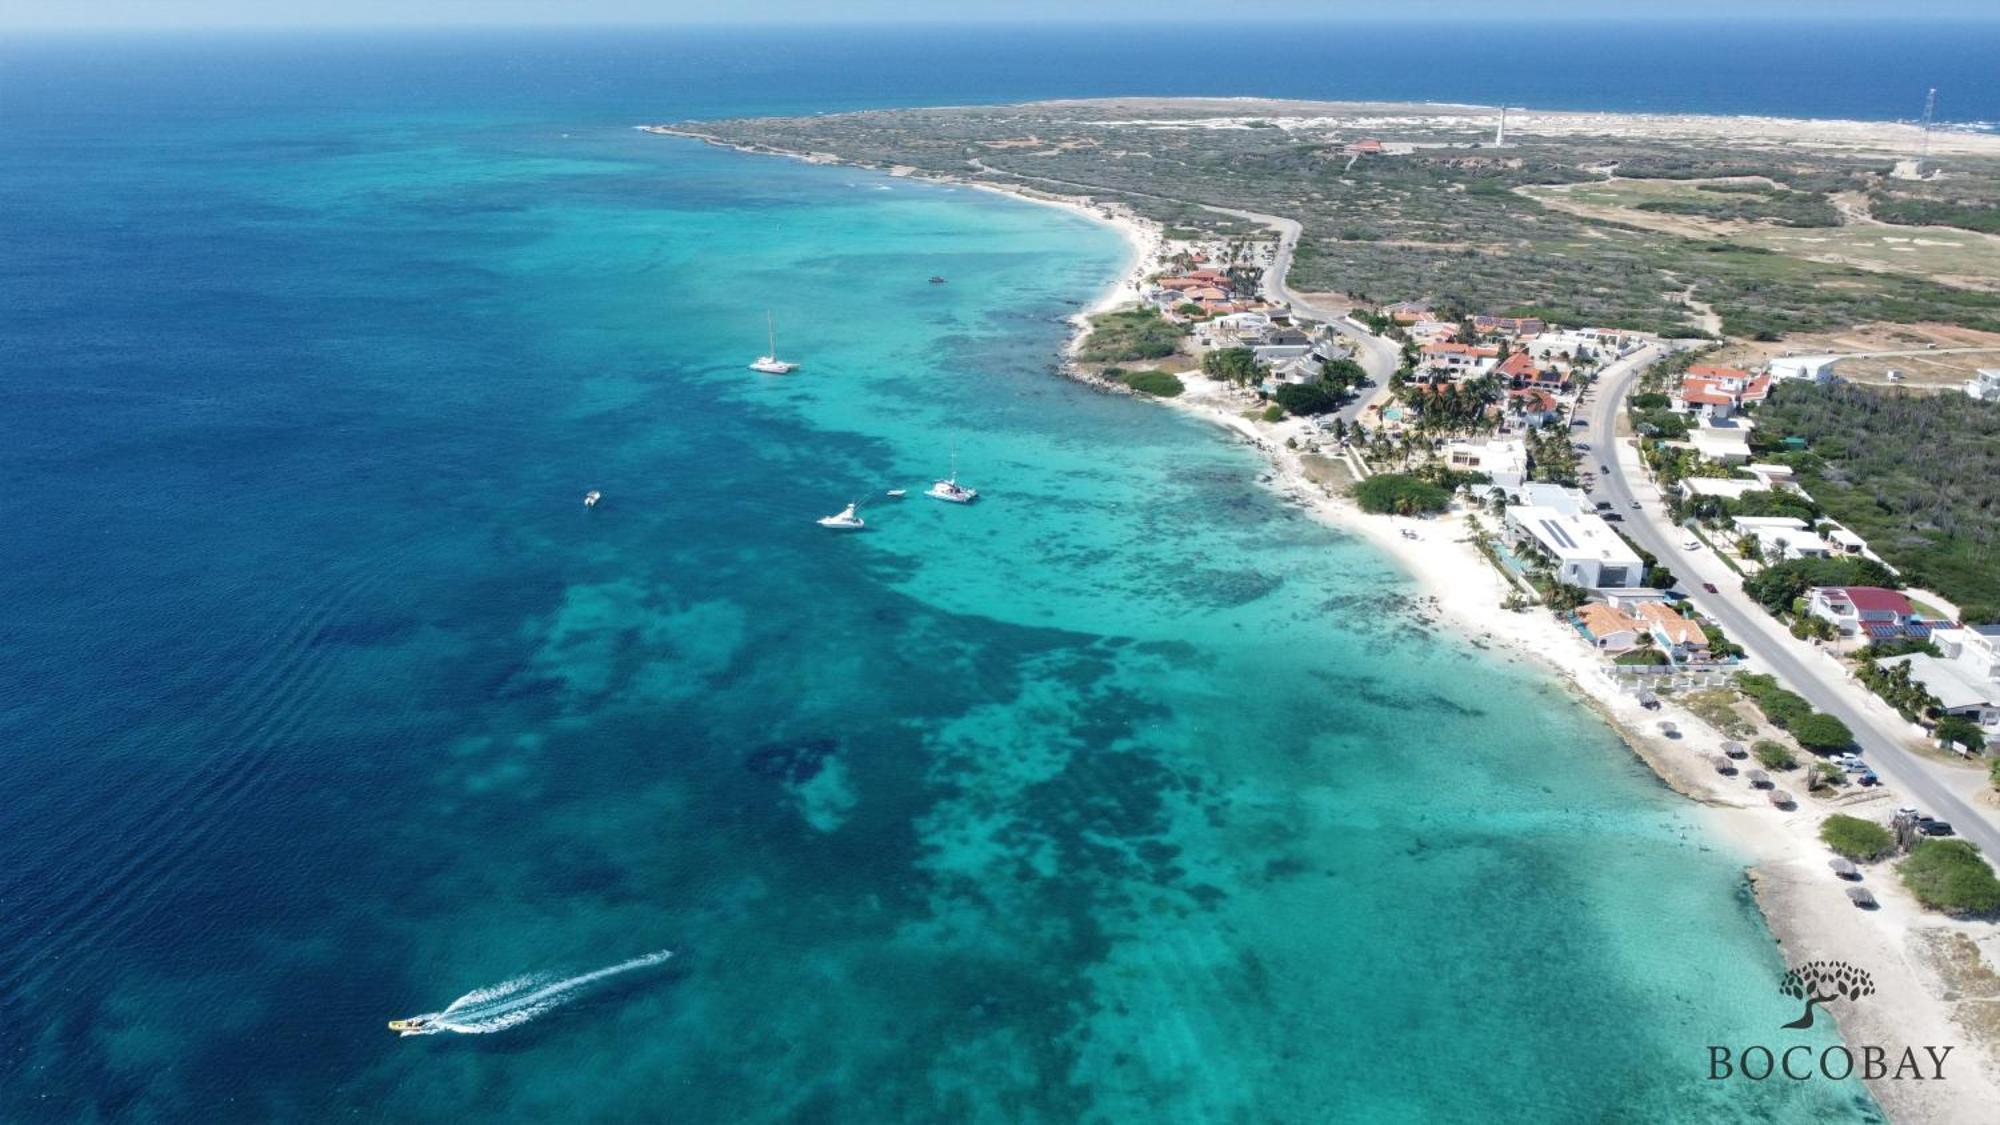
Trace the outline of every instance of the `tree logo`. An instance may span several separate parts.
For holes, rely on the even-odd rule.
[[[1838,999],[1852,1001],[1874,993],[1875,989],[1871,976],[1865,971],[1842,961],[1811,961],[1787,971],[1780,986],[1781,994],[1806,1002],[1804,1012],[1798,1019],[1782,1026],[1789,1029],[1801,1029],[1814,1026],[1814,1006]]]

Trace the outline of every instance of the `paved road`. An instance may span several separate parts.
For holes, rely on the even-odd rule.
[[[1304,299],[1287,285],[1289,270],[1302,227],[1297,221],[1283,217],[1212,206],[1209,210],[1259,223],[1279,231],[1279,242],[1263,280],[1264,296],[1268,300],[1286,305],[1296,312],[1318,319],[1355,344],[1355,358],[1369,376],[1377,390],[1385,388],[1400,364],[1401,350],[1394,341],[1368,332],[1346,320],[1344,313],[1324,308]],[[1373,392],[1361,394],[1340,411],[1340,416],[1352,425],[1374,397]]]
[[[2000,857],[2000,827],[1962,797],[1971,772],[1933,763],[1904,747],[1909,727],[1857,683],[1851,683],[1831,657],[1794,637],[1741,591],[1741,580],[1707,549],[1683,550],[1684,533],[1669,522],[1655,486],[1643,482],[1636,449],[1618,445],[1614,426],[1617,412],[1643,369],[1666,352],[1655,346],[1605,370],[1587,407],[1592,450],[1584,460],[1609,466],[1610,472],[1600,473],[1596,489],[1627,517],[1621,529],[1677,572],[1699,610],[1717,622],[1759,668],[1773,674],[1816,707],[1848,724],[1872,769],[1909,804],[1952,823],[1959,835],[1977,844],[1988,857]],[[1700,588],[1703,581],[1716,584],[1719,594],[1709,594]],[[1630,507],[1637,498],[1646,500],[1643,513]]]

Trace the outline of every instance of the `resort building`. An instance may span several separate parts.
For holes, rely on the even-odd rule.
[[[1807,594],[1807,613],[1831,623],[1842,637],[1866,636],[1870,640],[1889,640],[1908,636],[1920,638],[1930,635],[1930,625],[1919,618],[1910,600],[1898,591],[1879,587],[1812,587]]]
[[[1965,393],[1973,399],[1983,401],[2000,401],[2000,368],[1986,368],[1976,370],[1974,378],[1964,384]]]
[[[1908,663],[1911,677],[1939,701],[1945,713],[1967,718],[1989,731],[2000,728],[2000,624],[1968,628],[1938,629],[1930,637],[1943,655],[1935,657],[1922,653],[1886,658],[1876,661],[1877,667]]]

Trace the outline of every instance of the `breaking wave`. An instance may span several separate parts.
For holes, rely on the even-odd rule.
[[[664,949],[577,976],[559,979],[552,974],[530,974],[468,992],[440,1011],[412,1018],[426,1022],[422,1028],[402,1032],[406,1035],[424,1035],[447,1031],[463,1034],[490,1034],[518,1026],[570,1001],[599,981],[635,970],[661,964],[673,955]]]

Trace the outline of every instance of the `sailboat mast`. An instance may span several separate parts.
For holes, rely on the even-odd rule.
[[[767,346],[769,350],[768,354],[775,359],[777,355],[775,347],[775,334],[773,314],[767,308]]]

